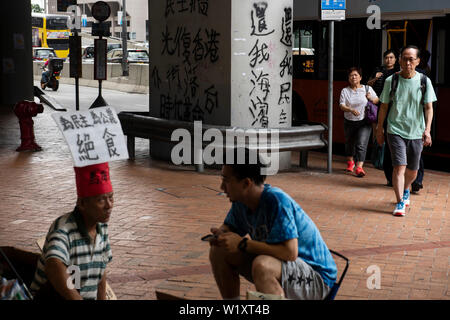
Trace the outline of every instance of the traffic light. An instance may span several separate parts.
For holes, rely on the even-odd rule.
[[[71,5],[77,5],[77,0],[57,0],[57,11],[62,12],[66,12],[68,7]]]

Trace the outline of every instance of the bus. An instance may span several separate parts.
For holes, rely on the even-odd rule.
[[[424,148],[424,158],[433,158],[441,170],[450,171],[450,126],[446,123],[450,117],[450,63],[446,57],[450,56],[450,2],[446,0],[437,0],[433,2],[410,0],[399,0],[395,1],[380,0],[371,2],[363,1],[347,1],[346,20],[335,22],[334,57],[333,107],[333,149],[338,153],[343,153],[344,145],[343,113],[339,107],[339,99],[341,90],[348,85],[346,70],[354,65],[363,69],[363,84],[365,84],[376,68],[382,65],[382,55],[385,50],[392,49],[397,52],[405,45],[415,45],[431,54],[428,64],[430,75],[438,100],[434,105],[434,115],[432,129],[433,144],[431,148]],[[294,41],[293,64],[293,103],[292,107],[293,125],[297,125],[305,121],[328,123],[328,39],[329,21],[320,21],[318,14],[318,0],[294,0]],[[380,29],[369,29],[367,24],[368,18],[367,7],[373,4],[378,5],[381,10]]]
[[[68,19],[67,15],[46,14],[38,13],[32,13],[32,47],[45,47],[54,49],[58,57],[65,58],[69,55],[69,42],[70,30],[67,25]]]

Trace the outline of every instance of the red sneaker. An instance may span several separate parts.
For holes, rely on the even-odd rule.
[[[366,174],[362,167],[357,167],[355,171],[356,176],[360,177],[364,177]]]
[[[355,165],[354,161],[347,161],[347,166],[346,171],[349,172],[353,172]]]

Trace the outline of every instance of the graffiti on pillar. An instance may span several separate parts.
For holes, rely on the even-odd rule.
[[[267,102],[263,101],[259,96],[256,96],[256,99],[251,99],[252,106],[250,107],[250,111],[252,116],[254,120],[251,125],[254,126],[257,124],[264,128],[267,128],[269,123],[268,118],[268,111],[269,107]]]
[[[248,54],[249,60],[249,65],[251,71],[249,75],[250,87],[249,93],[250,101],[248,108],[252,121],[252,126],[263,127],[283,125],[289,124],[287,111],[287,107],[291,100],[291,81],[293,72],[292,55],[291,49],[292,45],[292,22],[293,16],[292,7],[284,7],[280,6],[272,8],[268,1],[256,1],[251,3],[250,12],[250,28],[249,32],[252,46]],[[284,55],[271,54],[280,47],[275,44],[279,41],[283,48],[287,47]],[[269,19],[269,12],[271,12],[271,19]],[[273,114],[277,114],[277,118],[274,118]],[[275,15],[274,10],[279,11]],[[278,18],[273,19],[274,15]]]
[[[170,91],[182,88],[181,83],[180,76],[180,72],[179,65],[170,65],[167,72],[167,79],[169,87],[169,91]]]
[[[280,42],[284,44],[289,47],[293,46],[292,45],[292,8],[285,8],[284,11],[284,15],[282,19],[282,26],[281,24],[282,36]]]
[[[206,99],[204,109],[208,111],[211,115],[211,113],[214,109],[218,108],[218,93],[214,85],[213,85],[204,91]]]
[[[206,48],[205,59],[209,57],[211,62],[216,62],[219,58],[218,53],[219,49],[218,45],[219,43],[218,38],[220,35],[217,31],[213,29],[209,30],[205,29],[207,36]]]
[[[263,36],[271,34],[275,32],[275,28],[268,32],[268,27],[266,21],[266,10],[268,5],[267,2],[259,2],[253,4],[254,10],[251,11],[251,16],[252,30],[251,35]]]
[[[170,63],[153,69],[151,83],[159,92],[159,116],[162,118],[186,121],[204,120],[205,116],[214,114],[219,107],[219,95],[218,88],[210,83],[201,83],[199,76],[202,71],[218,62],[221,57],[221,35],[219,31],[209,25],[200,27],[181,22],[174,22],[179,15],[190,15],[194,20],[203,19],[207,20],[211,0],[164,0],[165,5],[160,6],[166,19],[166,25],[162,27],[160,35],[161,46],[160,55],[167,58]],[[186,21],[185,18],[178,21]]]
[[[292,13],[292,9],[293,8],[289,7],[284,8],[284,13],[282,17],[281,24],[282,35],[280,41],[283,44],[288,47],[285,55],[279,66],[281,67],[280,73],[280,77],[284,80],[285,75],[289,76],[289,81],[285,82],[280,85],[280,93],[279,97],[278,104],[281,108],[279,118],[279,124],[282,125],[287,123],[287,119],[284,104],[289,103],[291,98],[292,93],[291,86],[292,86],[291,79],[293,71],[292,56],[292,40],[293,36],[292,31],[292,22],[293,18]]]
[[[157,67],[154,67],[152,73],[152,80],[155,88],[159,89],[160,88],[161,80],[160,75],[159,77],[159,72]]]
[[[264,73],[261,69],[259,75],[256,74],[254,70],[252,70],[252,74],[253,78],[250,80],[253,86],[253,87],[250,92],[250,96],[252,96],[253,92],[257,89],[263,94],[264,94],[263,100],[266,101],[267,97],[270,92],[270,84],[269,73]]]
[[[197,82],[197,77],[196,72],[197,66],[193,66],[190,64],[185,64],[185,68],[184,87],[185,87],[184,96],[187,97],[193,98],[197,95],[197,91],[199,87],[198,83]]]
[[[279,65],[281,69],[280,73],[280,77],[283,78],[287,71],[287,74],[292,76],[293,73],[292,56],[287,49],[286,52],[285,56]]]
[[[292,82],[287,82],[280,85],[280,94],[278,104],[279,105],[290,102],[291,83]]]
[[[208,17],[209,0],[166,0],[165,11],[165,15],[166,19],[169,15],[174,15],[178,13],[197,13]]]
[[[249,54],[251,58],[250,62],[250,66],[253,68],[257,65],[269,60],[270,56],[270,55],[268,51],[268,45],[265,43],[261,43],[261,45],[259,45],[259,39],[257,39],[255,44]]]
[[[280,114],[279,123],[280,125],[287,124],[288,124],[288,121],[286,112],[282,109]]]

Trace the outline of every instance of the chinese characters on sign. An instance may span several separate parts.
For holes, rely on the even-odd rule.
[[[116,160],[128,159],[128,153],[122,129],[119,120],[115,111],[112,107],[103,107],[81,112],[76,112],[54,113],[52,116],[65,138],[71,152],[76,167],[81,167],[94,164],[108,162]]]
[[[321,20],[345,20],[346,4],[346,0],[321,0]]]
[[[158,97],[159,112],[158,117],[183,121],[204,121],[206,117],[214,114],[219,107],[220,102],[218,88],[213,84],[208,84],[201,80],[202,71],[210,70],[221,60],[221,33],[215,28],[205,24],[201,26],[184,22],[190,20],[207,22],[209,18],[211,0],[162,0],[162,4],[158,9],[165,18],[165,24],[157,40],[161,45],[160,53],[153,53],[160,56],[169,63],[155,63],[151,70],[151,87]]]
[[[293,15],[292,6],[279,6],[275,7],[273,3],[262,1],[252,2],[250,13],[251,30],[249,30],[250,40],[252,44],[250,52],[248,53],[250,70],[251,70],[249,80],[251,84],[249,93],[250,101],[248,108],[251,119],[251,126],[256,127],[276,127],[289,125],[287,114],[286,112],[291,101],[291,96],[292,74],[293,70],[292,61],[292,34],[293,28],[292,23]],[[274,47],[281,48],[284,53],[280,58],[274,52]],[[276,108],[276,117],[273,116],[272,108]],[[269,19],[269,12],[271,12],[270,18],[277,17],[274,19]]]

